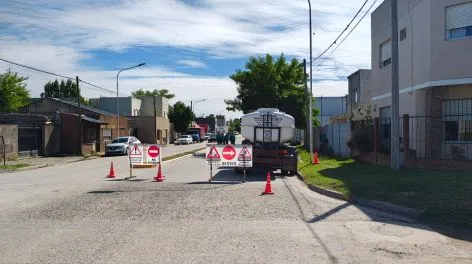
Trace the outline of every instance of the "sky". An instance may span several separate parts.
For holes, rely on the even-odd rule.
[[[71,77],[79,76],[80,79],[116,92],[116,74],[121,69],[145,62],[145,66],[122,72],[119,78],[119,95],[129,96],[131,92],[141,88],[146,90],[167,89],[176,96],[172,103],[179,100],[190,106],[190,101],[207,100],[193,105],[197,116],[212,114],[222,114],[230,118],[237,117],[241,113],[227,112],[224,100],[237,96],[236,84],[228,77],[238,69],[244,69],[248,57],[269,54],[277,56],[282,53],[290,58],[309,59],[309,46],[308,5],[306,0],[12,0],[4,2],[0,11],[0,58],[13,61]],[[347,76],[359,69],[370,69],[370,15],[368,14],[355,30],[336,51],[313,63],[313,92],[315,96],[342,96],[347,94]],[[312,0],[313,40],[313,54],[314,58],[330,45],[357,12],[365,0]],[[33,97],[39,97],[45,83],[56,77],[11,65],[0,61],[0,71],[11,70],[28,77],[27,86]],[[82,96],[88,98],[117,96],[112,93],[100,91],[87,85],[81,85]],[[361,13],[362,16],[374,0],[370,0]],[[380,4],[378,0],[371,12]]]

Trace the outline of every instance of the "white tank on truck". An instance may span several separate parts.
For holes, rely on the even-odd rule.
[[[295,121],[293,117],[275,108],[259,108],[257,111],[243,115],[241,119],[241,134],[243,137],[251,142],[283,143],[292,140],[294,136],[295,125]],[[277,129],[264,129],[262,128],[279,128]]]
[[[295,125],[295,121],[293,117],[274,108],[259,108],[257,111],[243,115],[241,119],[241,133],[244,138],[243,144],[250,144],[253,148],[253,167],[262,167],[269,171],[280,170],[282,174],[290,175],[294,175],[297,170],[298,153],[296,146],[290,146],[290,141],[294,138]]]

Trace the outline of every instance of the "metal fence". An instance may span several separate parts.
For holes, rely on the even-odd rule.
[[[405,115],[400,118],[400,142],[399,146],[401,159],[404,163],[411,161],[415,162],[420,161],[431,161],[443,164],[450,162],[463,162],[472,163],[472,111],[458,111],[461,113],[452,113],[443,107],[443,111],[441,115],[431,116],[411,116]],[[361,122],[352,122],[351,127],[351,138],[362,139],[358,134],[363,134],[365,140],[357,144],[363,147],[363,157],[367,156],[366,153],[373,153],[375,162],[381,157],[383,163],[388,164],[391,151],[391,118],[377,118],[372,121],[373,125],[367,125]]]

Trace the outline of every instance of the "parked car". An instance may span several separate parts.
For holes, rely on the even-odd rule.
[[[203,140],[204,138],[204,141],[209,141],[211,134],[212,133],[208,133],[204,136]]]
[[[193,143],[193,139],[191,135],[183,135],[173,143],[176,145],[183,144],[191,144]]]
[[[140,140],[139,140],[135,137],[129,136],[125,136],[127,137],[119,137],[115,139],[109,144],[106,147],[105,151],[105,155],[117,155],[115,154],[123,155],[127,155],[129,146],[133,144],[141,144]]]
[[[218,141],[217,140],[217,134],[215,133],[211,133],[209,138],[208,141],[209,143],[214,142]]]

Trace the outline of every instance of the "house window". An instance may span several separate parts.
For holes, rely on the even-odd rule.
[[[400,41],[404,40],[405,38],[406,40],[407,35],[406,28],[403,28],[400,32]]]
[[[443,140],[448,141],[472,141],[472,99],[458,99],[456,100],[447,100],[443,101],[442,106],[443,137]]]
[[[391,42],[389,39],[388,41],[380,45],[380,68],[382,68],[390,64],[391,64]]]
[[[449,40],[458,39],[472,36],[472,1],[467,3],[446,7],[446,38]]]

